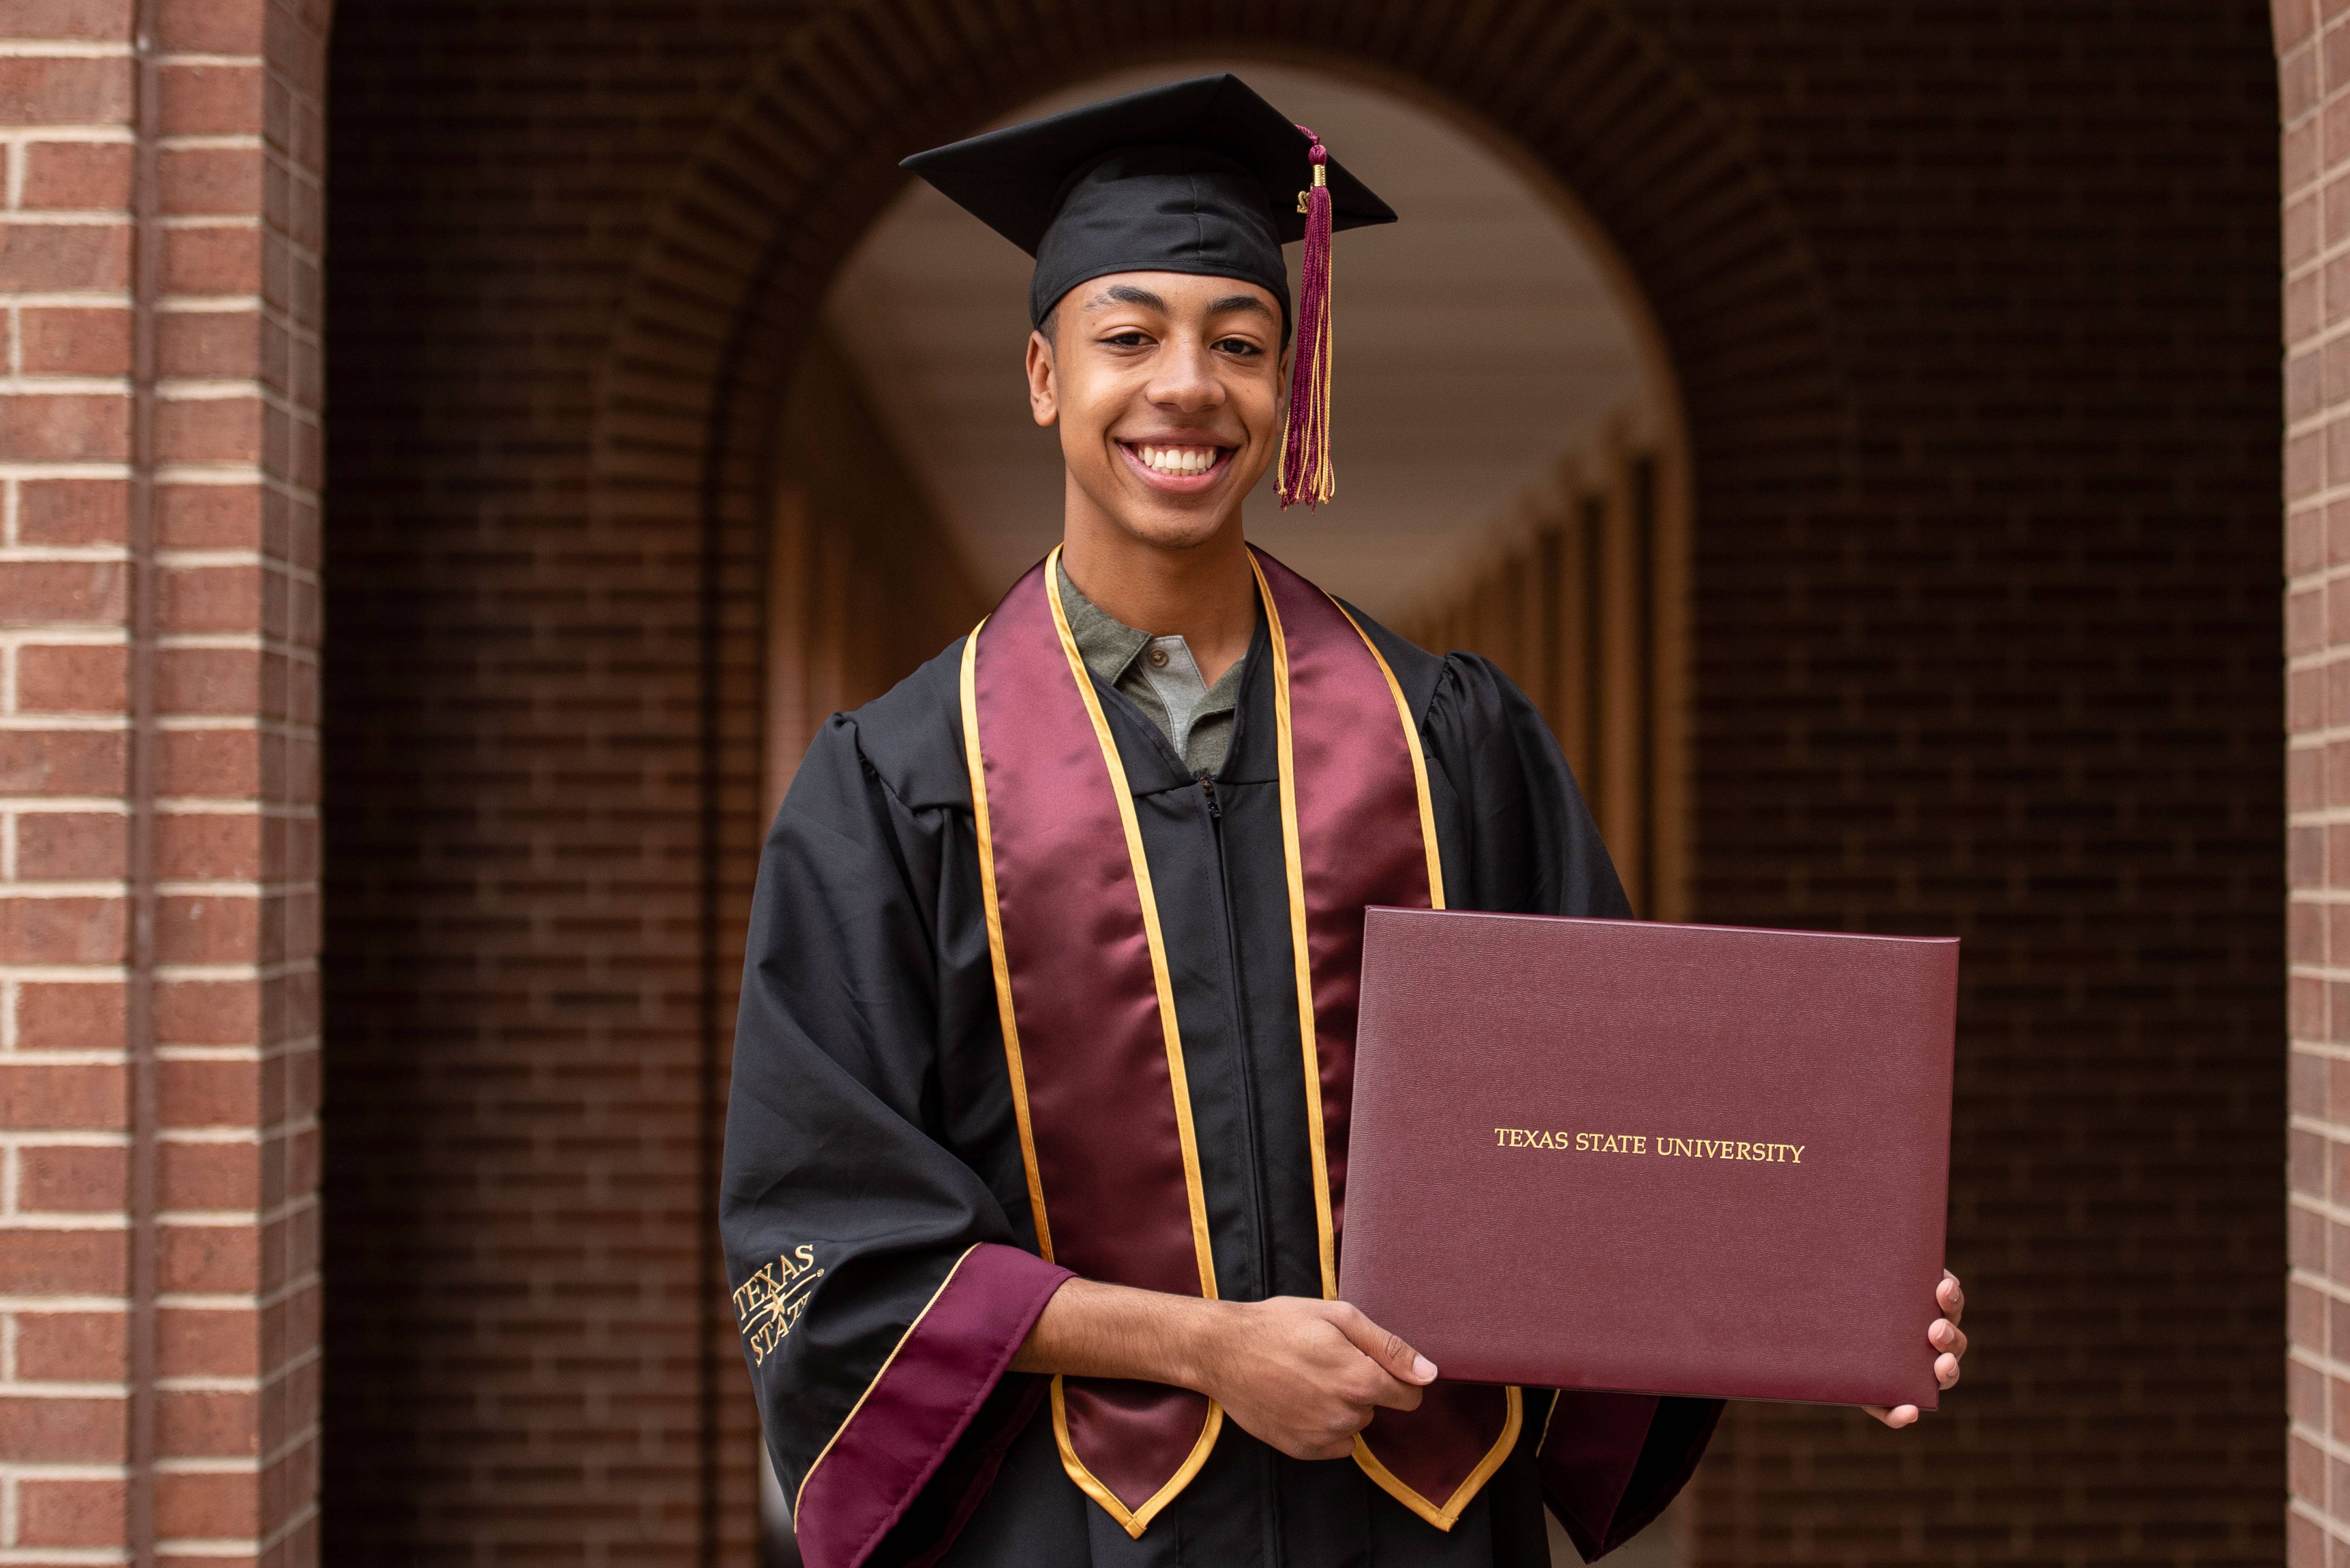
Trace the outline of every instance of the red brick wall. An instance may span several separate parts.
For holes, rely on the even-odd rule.
[[[2350,556],[2350,342],[2341,326],[2350,316],[2350,35],[2340,4],[2280,0],[2273,7],[2282,115],[2285,372],[2286,652],[2288,656],[2291,993],[2289,1386],[2291,1402],[2289,1560],[2294,1568],[2324,1568],[2350,1561],[2350,906],[2339,901],[2350,882],[2350,844],[2341,806],[2350,803],[2349,722]]]
[[[2063,5],[1993,8],[1676,5],[1672,47],[1744,109],[1754,142],[1813,242],[1853,398],[1851,457],[1828,483],[1723,508],[1734,475],[1699,470],[1699,908],[1717,918],[1963,935],[1950,1255],[1975,1297],[1968,1385],[1915,1441],[1887,1443],[1858,1417],[1761,1405],[1737,1410],[1698,1511],[1708,1561],[2272,1563],[2282,1555],[2282,973],[2275,95],[2263,14],[2251,5]]]
[[[324,2],[11,0],[0,6],[0,141],[7,157],[0,255],[0,1556],[12,1563],[114,1562],[316,1563],[318,1326],[317,689]]]
[[[1969,940],[1950,1251],[1978,1299],[1970,1386],[1923,1431],[1893,1438],[1850,1413],[1752,1406],[1734,1416],[1697,1488],[1703,1560],[1754,1563],[2274,1562],[2282,1546],[2282,710],[2278,673],[2275,80],[2263,14],[2250,3],[1937,8],[1707,0],[1411,7],[1284,0],[1217,13],[1183,37],[1344,59],[1466,106],[1574,189],[1630,262],[1672,346],[1692,443],[1695,912],[1707,919],[1960,932]],[[709,1140],[741,898],[757,835],[760,557],[777,405],[828,271],[893,189],[889,160],[1108,61],[1147,57],[1170,41],[1160,10],[1126,4],[872,5],[806,15],[768,5],[600,0],[556,7],[415,0],[351,7],[337,36],[328,774],[328,1525],[337,1563],[542,1553],[579,1562],[738,1560],[749,1538],[747,1422],[708,1263]]]

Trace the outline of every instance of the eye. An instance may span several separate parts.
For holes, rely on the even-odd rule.
[[[1217,349],[1240,357],[1253,357],[1261,354],[1264,351],[1257,345],[1248,339],[1233,337],[1220,340],[1215,346]]]
[[[1107,344],[1124,348],[1136,348],[1146,346],[1149,341],[1148,336],[1137,328],[1107,336],[1101,341]]]

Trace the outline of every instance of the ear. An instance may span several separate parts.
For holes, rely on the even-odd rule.
[[[1042,331],[1033,329],[1026,345],[1024,365],[1033,417],[1038,427],[1050,427],[1056,423],[1058,398],[1054,345]]]

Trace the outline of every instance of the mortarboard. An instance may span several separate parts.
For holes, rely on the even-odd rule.
[[[1226,73],[1167,84],[968,139],[909,157],[903,164],[1036,259],[1030,297],[1032,322],[1039,326],[1068,290],[1094,277],[1127,271],[1167,271],[1239,278],[1273,293],[1298,335],[1279,475],[1282,504],[1327,500],[1333,489],[1327,443],[1330,376],[1329,234],[1336,229],[1394,222],[1394,211],[1329,156],[1312,132],[1289,121],[1238,78]],[[1303,239],[1302,299],[1292,308],[1281,246]]]

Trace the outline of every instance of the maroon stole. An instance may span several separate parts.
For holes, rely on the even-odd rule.
[[[1152,888],[1123,764],[1057,597],[1057,551],[1022,578],[965,644],[960,687],[987,925],[1014,1106],[1040,1251],[1085,1278],[1212,1299],[1217,1293],[1181,1046]],[[1323,1295],[1336,1296],[1364,907],[1373,904],[1443,908],[1442,880],[1417,727],[1392,673],[1352,618],[1328,596],[1261,552],[1253,560],[1270,629],[1287,881],[1313,1153]],[[1157,1384],[1055,1376],[1050,1393],[1063,1464],[1077,1485],[1137,1537],[1207,1459],[1223,1412],[1202,1395]],[[1523,1416],[1519,1389],[1439,1382],[1409,1415],[1382,1409],[1355,1445],[1355,1460],[1385,1490],[1439,1528],[1448,1529],[1516,1441]]]

